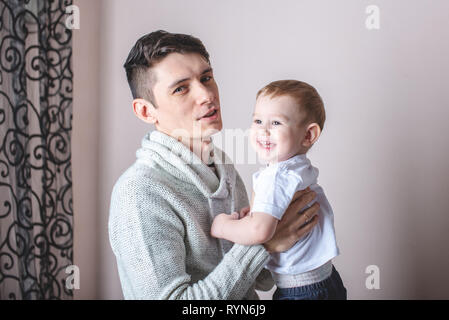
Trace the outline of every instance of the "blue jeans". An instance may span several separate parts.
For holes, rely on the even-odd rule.
[[[347,292],[344,286],[341,277],[333,265],[331,276],[324,280],[320,282],[309,285],[299,287],[289,288],[277,288],[273,296],[273,300],[347,300]]]

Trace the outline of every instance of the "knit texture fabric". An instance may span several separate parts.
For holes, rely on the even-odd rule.
[[[121,284],[125,299],[259,299],[254,289],[269,290],[274,283],[268,271],[263,268],[269,258],[269,254],[262,245],[245,246],[210,237],[210,230],[213,219],[218,213],[231,213],[249,205],[245,187],[229,158],[221,150],[214,146],[214,159],[217,175],[193,153],[179,141],[158,131],[154,131],[144,136],[141,147],[136,153],[137,161],[122,174],[115,184],[112,192],[108,227],[111,247],[116,257]]]

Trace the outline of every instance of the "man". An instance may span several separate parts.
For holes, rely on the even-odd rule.
[[[121,283],[125,299],[258,299],[254,289],[268,290],[274,285],[270,275],[264,268],[270,253],[285,251],[309,231],[317,222],[318,203],[309,208],[301,215],[296,214],[315,197],[315,193],[308,191],[299,192],[280,222],[273,238],[263,245],[243,246],[210,237],[210,229],[213,218],[220,213],[245,212],[249,211],[247,195],[242,181],[228,157],[211,143],[211,135],[222,129],[222,124],[218,88],[214,78],[207,51],[199,39],[186,35],[157,31],[141,37],[131,50],[124,66],[133,96],[133,111],[139,119],[155,125],[156,130],[146,135],[142,141],[142,147],[136,152],[137,160],[117,181],[112,192],[109,223],[109,234],[112,249],[116,256]]]

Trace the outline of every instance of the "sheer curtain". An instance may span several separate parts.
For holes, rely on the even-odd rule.
[[[71,299],[74,293],[66,285],[66,268],[73,262],[73,229],[71,151],[72,96],[71,43],[72,31],[66,27],[66,8],[72,1],[38,0],[0,0],[0,299]]]

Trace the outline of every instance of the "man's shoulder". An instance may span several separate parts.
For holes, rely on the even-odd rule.
[[[136,161],[119,176],[113,187],[112,195],[113,197],[122,196],[131,196],[137,193],[143,192],[148,195],[157,192],[161,187],[166,186],[173,182],[171,177],[168,176],[164,171],[157,167],[157,165],[152,166]]]
[[[135,162],[123,172],[116,181],[114,188],[116,188],[125,186],[129,186],[130,184],[151,183],[152,180],[158,176],[157,171],[154,167],[146,166],[148,165],[143,165],[137,162]]]
[[[109,223],[111,228],[119,227],[119,225],[128,224],[132,221],[143,221],[143,215],[147,221],[152,217],[168,213],[167,208],[169,205],[166,199],[174,196],[175,190],[173,183],[159,168],[136,162],[123,172],[117,180],[113,187],[111,194],[109,216]]]

